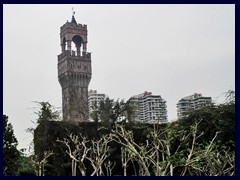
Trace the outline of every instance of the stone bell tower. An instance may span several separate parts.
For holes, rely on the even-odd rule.
[[[73,14],[71,22],[66,22],[60,29],[61,53],[58,57],[58,79],[62,89],[62,102],[63,120],[76,122],[87,121],[89,120],[88,99],[88,86],[90,82],[91,78],[92,71],[91,66],[91,54],[87,52],[87,25],[78,24],[75,19],[74,14]]]

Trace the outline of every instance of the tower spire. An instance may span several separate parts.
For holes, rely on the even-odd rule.
[[[75,14],[74,8],[72,6],[72,16],[76,15]]]
[[[74,16],[75,14],[74,8],[72,6],[72,18],[71,22],[75,24],[77,24],[77,23]]]

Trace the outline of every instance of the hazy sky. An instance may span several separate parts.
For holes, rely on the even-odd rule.
[[[168,119],[172,120],[177,118],[176,104],[182,97],[201,92],[203,96],[211,96],[218,104],[223,98],[223,93],[230,89],[235,90],[235,5],[226,4],[222,5],[167,5],[163,4],[145,5],[55,5],[3,5],[3,113],[9,116],[9,122],[13,124],[15,134],[19,142],[19,148],[27,148],[32,139],[30,134],[26,133],[26,129],[33,126],[33,122],[36,118],[33,107],[37,105],[32,101],[48,101],[56,107],[61,107],[61,88],[57,78],[57,55],[61,53],[60,42],[60,26],[71,20],[72,12],[74,6],[76,22],[88,25],[88,52],[92,52],[92,79],[88,89],[96,89],[100,93],[107,93],[110,98],[127,100],[131,96],[148,91],[160,96],[167,101]]]

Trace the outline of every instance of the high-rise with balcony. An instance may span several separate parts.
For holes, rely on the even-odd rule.
[[[131,102],[134,106],[135,105],[136,110],[135,111],[135,119],[136,121],[145,122],[158,122],[158,121],[162,122],[166,122],[167,120],[167,110],[166,101],[159,95],[153,95],[152,92],[149,92],[145,91],[144,93],[137,95],[131,97]]]
[[[208,105],[212,103],[212,98],[210,97],[203,97],[202,94],[195,93],[192,95],[184,97],[178,101],[177,106],[177,114],[178,118],[180,118],[186,116],[190,111],[195,110],[201,107]]]
[[[98,93],[97,90],[91,90],[93,89],[89,90],[88,95],[89,111],[91,112],[93,108],[94,104],[95,105],[99,106],[100,102],[101,100],[102,102],[105,98],[109,97],[107,95],[102,93]]]

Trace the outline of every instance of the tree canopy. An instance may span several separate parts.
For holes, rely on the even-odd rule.
[[[95,121],[93,122],[97,122],[101,121],[103,124],[107,124],[111,125],[117,122],[118,121],[122,121],[126,122],[126,121],[130,122],[133,121],[135,115],[134,113],[135,108],[133,104],[131,104],[130,100],[126,101],[117,99],[119,100],[114,101],[114,99],[111,99],[107,97],[107,98],[101,101],[100,102],[98,106],[98,104],[94,104],[92,108],[93,109],[91,113],[90,112],[90,117]]]
[[[12,124],[8,122],[8,117],[9,116],[3,115],[3,165],[4,175],[11,176],[17,175],[19,163],[18,160],[20,156],[20,152],[17,149],[18,142],[14,134],[14,132]]]
[[[36,112],[35,112],[38,116],[37,123],[39,123],[43,121],[55,120],[59,120],[60,118],[60,112],[56,110],[55,109],[49,102],[45,102],[43,101],[41,102],[37,102],[40,106],[40,110],[39,110]]]

